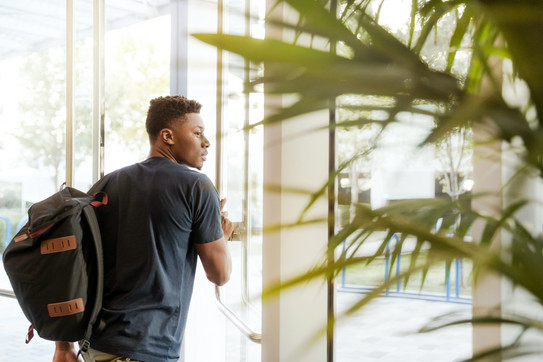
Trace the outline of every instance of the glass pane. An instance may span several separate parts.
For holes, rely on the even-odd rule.
[[[0,124],[2,131],[0,142],[0,213],[3,217],[0,235],[0,247],[3,251],[5,243],[18,231],[18,226],[24,221],[27,209],[33,203],[56,191],[65,179],[65,129],[66,107],[65,83],[66,75],[65,21],[66,10],[62,7],[34,6],[30,7],[26,1],[4,3],[0,12],[3,20],[12,25],[9,35],[13,42],[0,42],[1,65],[0,82],[0,95],[3,101],[0,107]],[[12,14],[6,19],[2,14]],[[5,288],[7,284],[3,283],[1,287]],[[2,267],[0,273],[4,272]]]
[[[249,133],[248,162],[248,181],[247,186],[248,190],[247,229],[248,244],[247,249],[247,291],[244,297],[260,314],[261,312],[262,274],[262,244],[263,222],[263,126],[258,126],[251,129]],[[264,104],[263,97],[263,93],[254,93],[250,95],[250,117],[251,123],[262,119],[264,113],[263,108]]]
[[[471,310],[471,264],[458,259],[448,275],[445,263],[435,265],[428,271],[421,289],[423,273],[414,274],[406,285],[398,283],[358,312],[341,319],[337,325],[335,339],[337,360],[341,362],[354,361],[362,354],[368,361],[384,359],[399,360],[426,360],[437,359],[444,353],[452,359],[468,358],[471,353],[471,326],[465,325],[449,328],[433,333],[417,334],[418,329],[435,317],[451,312],[461,312],[469,317]],[[418,146],[434,124],[432,118],[403,116],[399,123],[391,125],[380,135],[376,150],[371,150],[376,133],[375,127],[367,127],[338,131],[337,144],[339,163],[344,162],[357,154],[366,152],[366,156],[351,164],[339,176],[338,214],[339,230],[351,219],[352,204],[368,203],[373,208],[379,208],[401,200],[439,197],[435,170],[437,149],[432,148],[422,148]],[[406,271],[409,267],[415,240],[408,237],[403,243],[401,254],[396,260],[386,254],[368,264],[360,263],[345,268],[337,280],[337,316],[343,312],[375,287],[390,277]],[[373,233],[355,253],[357,257],[373,255],[386,236],[386,231]],[[361,104],[369,100],[350,98],[340,99],[340,105]],[[391,250],[398,238],[392,237],[389,243]],[[347,245],[352,241],[350,236],[346,241]],[[424,249],[418,260],[424,256]],[[364,117],[361,113],[355,117]],[[430,346],[427,350],[422,346]]]
[[[0,251],[3,252],[5,245],[25,222],[27,209],[34,203],[55,192],[66,178],[66,123],[66,0],[54,0],[45,2],[0,0],[0,22],[2,29],[0,37],[0,95],[3,101],[0,107],[0,127],[2,131],[0,142]],[[168,0],[154,1],[152,5],[137,1],[106,1],[106,23],[110,26],[107,30],[118,29],[113,36],[106,35],[110,45],[108,59],[115,59],[107,65],[119,76],[111,75],[106,81],[106,88],[111,101],[111,128],[116,131],[110,143],[122,147],[122,156],[127,163],[145,156],[148,148],[143,125],[149,98],[169,93],[169,54],[170,40]],[[92,161],[93,41],[92,36],[93,10],[91,1],[74,1],[76,37],[74,66],[75,108],[74,131],[74,186],[85,191],[92,182]],[[0,297],[0,322],[2,326],[2,359],[9,360],[51,361],[55,345],[36,336],[28,346],[23,343],[29,326],[15,299]],[[4,268],[0,266],[0,289],[12,290]],[[118,165],[114,162],[110,162],[110,170]]]
[[[248,141],[248,159],[247,163],[248,171],[248,181],[247,185],[248,191],[247,229],[248,241],[247,252],[248,256],[247,265],[247,290],[245,298],[261,316],[262,272],[263,196],[263,189],[264,185],[263,176],[263,126],[252,127],[249,132]],[[250,22],[249,23],[250,35],[255,38],[263,39],[265,34],[264,18],[265,14],[265,1],[260,0],[252,2]],[[248,123],[252,125],[262,120],[264,116],[264,88],[260,85],[255,87],[254,92],[249,95],[248,109],[249,117]],[[263,76],[263,69],[262,65],[251,64],[248,75],[251,80]]]
[[[74,176],[73,181],[74,187],[85,191],[89,189],[92,184],[92,150],[93,128],[92,124],[93,114],[93,84],[94,80],[93,71],[93,49],[94,45],[91,33],[91,25],[93,22],[93,12],[91,8],[91,3],[85,4],[76,1],[75,5],[76,19],[75,17],[76,38],[74,68],[75,77],[74,84],[75,97],[73,98],[75,115],[73,124],[74,128],[74,140],[73,144],[74,150]]]
[[[155,9],[150,9],[144,21],[135,13],[127,19],[120,17],[121,11],[116,7],[123,5],[113,0],[107,0],[106,4],[111,10],[110,15],[119,17],[109,21],[105,39],[106,103],[105,118],[106,139],[105,144],[105,169],[106,173],[127,165],[144,160],[148,156],[149,145],[145,127],[146,113],[151,99],[169,94],[170,35],[170,14],[159,16],[161,9],[168,9],[167,4],[163,4]]]
[[[228,211],[230,220],[241,223],[241,240],[230,243],[230,249],[233,260],[233,270],[231,280],[223,289],[225,303],[255,332],[261,333],[262,256],[262,246],[263,144],[262,126],[248,129],[248,126],[261,121],[263,117],[263,96],[261,87],[248,94],[244,88],[250,80],[261,74],[261,69],[257,65],[246,63],[243,58],[230,54],[225,54],[224,75],[225,82],[224,86],[225,98],[223,106],[224,113],[223,176],[225,188],[224,193],[228,198]],[[263,14],[264,2],[254,1],[250,3],[251,9],[245,8],[247,1],[230,1],[225,14],[226,22],[225,33],[263,37],[264,29],[262,18]],[[227,361],[260,361],[261,346],[251,341],[237,330],[233,323],[227,323],[226,337],[227,353]]]
[[[0,148],[0,252],[26,220],[27,209],[34,203],[55,192],[65,180],[65,140],[66,98],[65,88],[66,78],[66,56],[65,35],[66,13],[64,0],[49,2],[21,1],[0,1],[0,23],[3,29],[0,38],[0,96],[2,100],[0,107],[0,127],[1,131]],[[16,300],[0,296],[0,322],[2,326],[2,360],[52,360],[54,345],[36,336],[28,346],[23,344],[29,324],[22,313]],[[11,290],[11,286],[2,266],[0,266],[0,288]]]
[[[444,178],[446,174],[455,179],[457,185],[469,180],[472,168],[470,150],[459,151],[457,145],[464,144],[469,148],[469,132],[449,135],[450,144],[420,146],[434,127],[434,119],[421,113],[402,112],[395,116],[395,122],[382,129],[379,120],[387,119],[384,109],[393,105],[391,98],[351,95],[338,98],[338,121],[371,119],[375,124],[349,128],[336,128],[336,151],[339,165],[353,159],[338,177],[337,229],[343,229],[352,218],[355,204],[365,204],[373,209],[390,205],[400,200],[451,197],[460,187],[446,188]],[[433,318],[451,312],[460,313],[468,319],[471,314],[471,263],[457,259],[448,271],[445,263],[434,265],[423,278],[422,272],[412,275],[407,284],[397,283],[361,310],[339,319],[334,339],[337,362],[358,361],[362,355],[365,361],[392,360],[441,360],[445,355],[447,360],[457,360],[471,357],[471,325],[465,324],[430,333],[416,333],[419,329]],[[340,315],[375,287],[391,277],[408,270],[416,241],[412,236],[403,241],[400,255],[394,260],[387,252],[368,263],[358,263],[344,269],[336,280],[336,317]],[[383,2],[374,1],[369,3],[368,12],[380,10],[379,23],[406,44],[409,35],[406,30],[412,1]],[[387,235],[386,229],[372,234],[351,255],[362,257],[374,255]],[[437,68],[443,67],[445,56],[439,57],[439,48],[449,44],[431,41],[433,54],[424,53],[424,58]],[[353,234],[339,247],[338,255],[357,237]],[[452,170],[440,160],[451,160],[458,169]],[[388,242],[389,251],[399,239],[395,234]],[[418,258],[419,263],[428,253],[423,248]],[[346,51],[339,44],[338,51]],[[460,192],[470,192],[466,187]],[[427,104],[419,107],[433,107]],[[457,142],[463,137],[465,142]],[[446,49],[440,49],[445,55]]]

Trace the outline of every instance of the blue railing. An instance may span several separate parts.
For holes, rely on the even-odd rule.
[[[8,245],[11,240],[12,230],[12,225],[10,220],[7,216],[3,215],[0,215],[0,220],[3,220],[6,226],[5,234],[5,238],[4,249]],[[16,232],[17,232],[25,225],[28,220],[28,216],[26,215],[20,219],[17,225]]]
[[[471,297],[460,295],[460,281],[461,283],[460,271],[461,259],[457,258],[454,263],[455,267],[455,292],[453,296],[451,293],[451,273],[452,263],[448,269],[445,265],[445,289],[444,293],[417,292],[405,290],[402,290],[400,280],[397,281],[395,290],[391,290],[388,287],[383,295],[387,297],[395,297],[433,301],[438,301],[465,304],[471,304],[472,300]],[[346,284],[346,275],[347,271],[345,266],[342,271],[341,281],[341,285],[338,289],[339,292],[362,293],[367,293],[376,287],[370,286],[365,286]],[[389,280],[390,276],[390,265],[391,261],[390,250],[390,243],[393,239],[397,242],[401,241],[396,233],[387,242],[385,254],[385,265],[384,278],[385,282]],[[395,270],[396,276],[400,276],[401,254],[398,254],[396,260],[396,266]],[[343,254],[346,250],[346,239],[343,242]]]
[[[17,226],[17,231],[15,232],[19,232],[20,229],[21,231],[21,228],[25,225],[28,220],[28,215],[26,215],[22,217],[19,222]]]
[[[5,229],[5,236],[4,241],[5,239],[4,247],[6,247],[10,241],[11,237],[11,227],[12,229],[11,223],[8,217],[4,216],[5,215],[0,215],[0,220],[3,220],[6,226]]]

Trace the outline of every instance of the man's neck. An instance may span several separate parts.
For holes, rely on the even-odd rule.
[[[151,147],[148,157],[148,158],[155,157],[163,157],[169,159],[174,162],[177,162],[169,150],[167,150],[159,148]]]

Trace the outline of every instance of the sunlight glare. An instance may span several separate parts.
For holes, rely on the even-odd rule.
[[[379,23],[385,26],[391,30],[391,31],[395,31],[400,29],[408,24],[411,10],[411,1],[407,0],[397,0],[393,1],[385,1],[382,6],[379,18]],[[378,8],[378,4],[375,5],[375,10],[379,9]]]

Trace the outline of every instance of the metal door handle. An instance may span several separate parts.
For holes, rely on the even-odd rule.
[[[247,338],[256,343],[261,344],[262,339],[262,335],[254,331],[242,320],[227,306],[222,302],[221,297],[220,286],[215,286],[215,292],[217,305],[219,309]]]
[[[16,297],[13,291],[8,290],[4,289],[0,289],[0,296],[5,297],[13,298],[15,299]]]

